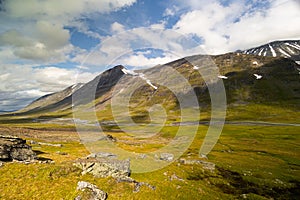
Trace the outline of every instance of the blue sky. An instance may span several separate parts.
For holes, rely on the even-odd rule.
[[[49,1],[29,0],[0,0],[0,79],[0,110],[17,110],[39,96],[60,90],[77,82],[87,82],[104,70],[114,65],[121,64],[131,69],[145,68],[168,62],[181,57],[196,54],[218,54],[257,46],[274,40],[289,39],[299,39],[300,4],[298,0],[186,0],[168,0],[164,1],[152,0],[53,0]]]

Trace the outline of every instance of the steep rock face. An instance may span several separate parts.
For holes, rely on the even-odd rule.
[[[34,160],[36,156],[36,155],[32,150],[30,146],[26,144],[26,140],[21,139],[21,138],[10,136],[6,136],[0,135],[0,160],[3,161],[9,161],[14,160],[23,161],[27,161]]]

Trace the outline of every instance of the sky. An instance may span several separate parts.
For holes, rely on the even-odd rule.
[[[59,91],[73,84],[80,82],[87,82],[105,70],[117,64],[121,64],[130,69],[146,68],[171,61],[185,56],[199,54],[218,54],[255,47],[274,40],[295,39],[300,39],[300,0],[177,0],[41,0],[0,0],[0,111],[8,111],[20,109],[35,99],[43,95]]]

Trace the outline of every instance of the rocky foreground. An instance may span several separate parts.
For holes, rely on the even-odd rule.
[[[15,160],[20,161],[31,161],[35,159],[36,155],[29,145],[26,144],[26,140],[17,137],[6,135],[0,135],[0,161],[11,161]]]

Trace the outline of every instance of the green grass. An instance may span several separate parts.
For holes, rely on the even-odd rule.
[[[110,178],[95,178],[90,175],[81,175],[80,171],[72,165],[72,161],[89,154],[83,145],[76,142],[65,142],[61,148],[45,146],[33,145],[33,149],[39,152],[39,157],[55,160],[55,164],[30,164],[8,163],[0,168],[0,198],[5,199],[74,199],[80,192],[76,191],[77,182],[83,180],[93,183],[109,194],[109,199],[210,199],[240,199],[242,194],[246,194],[251,199],[267,199],[271,198],[280,199],[296,199],[299,190],[300,170],[300,138],[299,134],[300,128],[285,126],[278,127],[266,126],[246,126],[226,125],[216,146],[208,156],[210,162],[216,163],[217,168],[215,172],[204,171],[200,166],[179,165],[175,162],[168,166],[153,172],[132,174],[133,179],[146,182],[157,187],[155,191],[143,186],[140,192],[134,194],[132,183],[118,183]],[[193,142],[181,157],[192,159],[198,158],[199,149],[203,141],[207,126],[200,126]],[[175,127],[169,127],[162,130],[162,138],[174,138]],[[171,181],[170,177],[174,174],[185,181],[175,180]],[[145,150],[152,150],[159,147],[145,145]],[[60,156],[57,151],[68,153]],[[136,150],[134,148],[126,150]]]

